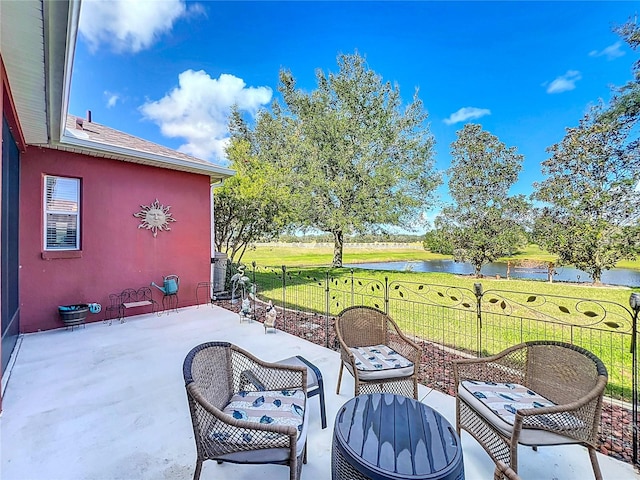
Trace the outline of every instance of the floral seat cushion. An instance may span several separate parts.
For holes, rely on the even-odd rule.
[[[495,414],[499,419],[510,427],[514,424],[516,412],[522,409],[532,409],[553,406],[557,405],[543,396],[524,386],[516,383],[501,383],[472,380],[461,381],[460,395],[468,401],[471,397],[476,404],[481,404]],[[564,413],[535,415],[526,419],[524,427],[542,428],[558,432],[574,428],[581,428],[585,425],[581,420],[569,413]]]
[[[365,380],[371,380],[387,378],[399,378],[412,375],[414,370],[414,364],[410,361],[386,345],[374,345],[376,346],[352,347],[349,349],[355,357],[355,364],[360,379]],[[347,365],[351,371],[350,365]]]
[[[297,429],[299,438],[303,428],[306,397],[302,390],[281,390],[279,391],[258,391],[250,392],[242,391],[234,395],[222,411],[238,420],[243,420],[256,423],[293,426]],[[223,442],[231,440],[228,433],[214,431],[210,434],[212,439]],[[255,439],[248,433],[243,436],[241,441],[245,443],[252,443]]]

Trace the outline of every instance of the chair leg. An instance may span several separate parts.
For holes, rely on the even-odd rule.
[[[510,466],[514,472],[518,473],[518,443],[512,439],[511,438],[510,449]]]
[[[340,367],[338,380],[337,385],[336,394],[338,395],[340,394],[340,390],[341,382],[343,371],[343,364],[341,361]]]
[[[199,480],[201,472],[202,464],[203,463],[201,459],[198,459],[196,464],[196,468],[194,474],[193,480]]]
[[[290,464],[290,480],[300,480],[303,463],[306,463],[306,443],[305,441],[304,452],[297,457],[292,460]]]
[[[594,470],[595,479],[598,480],[602,480],[602,476],[597,458],[596,452],[594,448],[592,447],[588,447],[588,450],[593,470]]]
[[[324,388],[322,382],[322,380],[319,380],[320,393],[319,394],[320,406],[321,420],[321,424],[323,430],[327,427],[326,410],[325,405]]]

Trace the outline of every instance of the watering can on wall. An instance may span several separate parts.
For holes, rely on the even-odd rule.
[[[160,286],[154,282],[151,282],[151,286],[153,286],[160,290],[164,295],[174,295],[178,293],[179,285],[179,277],[176,275],[169,275],[164,277],[163,282],[163,286]]]

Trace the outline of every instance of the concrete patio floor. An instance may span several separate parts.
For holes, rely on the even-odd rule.
[[[188,307],[161,317],[146,315],[131,317],[123,324],[115,323],[111,326],[97,323],[71,331],[63,329],[22,336],[5,391],[0,426],[2,436],[0,474],[1,480],[189,479],[193,476],[196,454],[182,373],[183,360],[188,351],[197,344],[215,340],[235,343],[268,362],[295,355],[302,355],[318,366],[324,376],[328,429],[321,429],[318,396],[310,399],[311,416],[308,462],[302,469],[302,479],[330,480],[332,429],[337,410],[353,396],[353,379],[345,373],[340,396],[334,393],[340,361],[337,353],[283,332],[265,334],[261,323],[239,323],[237,315],[221,308],[205,306]],[[593,475],[586,450],[578,446],[542,448],[537,452],[521,447],[519,472],[523,479],[591,479]],[[280,466],[249,466],[204,462],[201,479],[288,479],[288,468]],[[473,438],[462,432],[466,479],[492,479],[493,463]],[[455,426],[455,399],[420,385],[419,398],[442,414]],[[605,480],[640,478],[631,465],[598,454]]]

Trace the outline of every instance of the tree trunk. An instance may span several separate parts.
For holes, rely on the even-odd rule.
[[[334,239],[334,253],[332,263],[332,267],[342,267],[343,242],[343,231],[335,231],[331,233],[333,233]]]
[[[478,264],[474,264],[475,277],[477,278],[481,278],[481,270],[482,264],[480,263]]]

